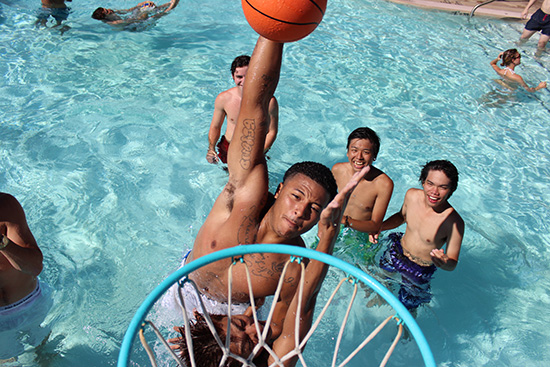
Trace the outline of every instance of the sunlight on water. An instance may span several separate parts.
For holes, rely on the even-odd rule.
[[[207,136],[215,95],[231,86],[229,67],[234,56],[252,51],[256,37],[240,11],[240,2],[216,1],[193,2],[182,0],[173,13],[161,19],[155,27],[143,32],[120,32],[89,18],[96,5],[125,9],[134,3],[110,0],[102,4],[73,2],[67,32],[33,28],[38,1],[0,3],[0,72],[3,77],[0,92],[0,190],[16,195],[25,208],[30,226],[45,255],[45,269],[41,276],[53,289],[55,305],[50,316],[53,332],[41,356],[27,355],[28,365],[85,366],[115,366],[119,345],[128,323],[145,296],[178,266],[183,250],[192,246],[193,239],[226,180],[226,172],[206,162]],[[439,366],[539,366],[550,362],[547,309],[550,305],[549,230],[550,95],[546,89],[534,95],[501,91],[489,63],[502,50],[514,47],[524,25],[411,8],[374,0],[330,1],[323,24],[308,38],[286,46],[280,83],[276,93],[281,108],[279,137],[269,154],[270,186],[273,190],[290,164],[300,160],[315,160],[330,166],[345,159],[346,138],[352,129],[367,125],[379,133],[383,144],[376,164],[396,182],[388,213],[398,210],[407,189],[418,185],[419,168],[428,160],[444,158],[453,161],[460,171],[459,188],[450,200],[467,223],[459,267],[453,272],[438,271],[432,285],[434,300],[418,314],[418,322],[430,344]],[[549,54],[534,59],[535,40],[521,47],[523,57],[519,71],[530,86],[548,78]],[[388,365],[403,366],[419,363],[415,343],[401,343]],[[355,309],[352,328],[369,328],[381,309]],[[318,342],[307,344],[310,357],[325,362],[323,338],[333,331],[324,329]],[[373,349],[352,365],[363,365],[382,352]],[[314,231],[305,236],[308,243],[314,242]]]

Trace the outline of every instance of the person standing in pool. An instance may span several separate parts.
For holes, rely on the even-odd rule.
[[[376,132],[366,126],[355,129],[349,136],[346,148],[348,161],[335,164],[331,169],[340,190],[344,187],[353,175],[365,167],[370,166],[370,171],[358,185],[355,189],[346,207],[342,220],[343,226],[338,241],[347,243],[346,239],[361,241],[361,245],[368,253],[365,259],[372,262],[373,253],[363,246],[369,246],[369,233],[379,233],[393,191],[394,183],[383,171],[371,165],[376,160],[380,146],[380,140]]]
[[[352,177],[349,184],[337,195],[337,185],[329,169],[321,164],[312,162],[301,162],[290,167],[270,203],[268,188],[268,175],[264,149],[269,123],[269,105],[278,82],[282,58],[283,44],[260,37],[255,47],[243,92],[242,103],[228,154],[229,179],[199,231],[189,257],[191,261],[223,249],[245,244],[265,243],[284,244],[306,247],[301,236],[317,224],[320,241],[317,250],[328,254],[332,251],[343,211],[353,189],[370,168],[366,167]],[[270,325],[271,335],[270,339],[281,353],[289,348],[293,348],[294,338],[289,336],[295,329],[288,324],[298,304],[294,297],[300,276],[300,266],[293,262],[288,268],[280,296],[276,301],[273,318]],[[290,257],[284,254],[263,253],[246,255],[242,258],[250,270],[252,292],[255,298],[262,299],[275,293],[284,264]],[[227,310],[228,270],[232,259],[225,259],[202,267],[189,275],[203,295],[213,303],[224,303]],[[304,327],[311,322],[316,297],[327,269],[323,264],[312,260],[306,267],[307,298],[302,304]],[[252,319],[244,314],[235,323],[232,317],[231,335],[240,335],[241,339],[231,342],[231,350],[246,358],[258,337]],[[232,301],[243,304],[248,303],[250,295],[244,265],[239,262],[233,267]],[[202,330],[194,330],[194,347],[200,348],[201,360],[214,363],[203,348],[205,339]],[[220,321],[220,327],[227,325],[227,321]],[[213,348],[218,348],[214,340]]]
[[[520,85],[526,90],[530,92],[534,92],[547,87],[547,82],[540,82],[537,87],[533,88],[528,86],[520,75],[515,73],[515,67],[521,64],[521,54],[515,49],[509,49],[500,53],[497,58],[491,61],[490,64],[497,73],[507,82],[512,82],[512,84],[508,83],[504,84],[504,86],[510,89],[515,89],[515,85]],[[504,68],[499,67],[497,64],[501,60],[501,64]]]
[[[550,0],[543,0],[540,8],[531,16],[530,20],[526,23],[525,28],[520,38],[519,44],[521,45],[537,32],[542,31],[538,42],[537,51],[540,54],[545,49],[549,39],[550,39]],[[529,1],[525,8],[521,14],[522,19],[527,19],[529,8],[538,0],[529,0]]]
[[[209,163],[216,163],[220,161],[227,164],[227,155],[229,144],[232,139],[241,103],[245,78],[250,60],[250,56],[246,55],[242,55],[235,58],[232,63],[230,70],[235,86],[219,94],[215,99],[214,112],[208,135],[208,141],[209,143],[206,158]],[[269,103],[268,117],[269,125],[268,131],[264,145],[264,154],[267,153],[275,141],[278,129],[278,103],[275,97],[272,97]],[[221,130],[225,119],[227,121],[225,134],[220,138]],[[218,152],[215,151],[217,146]]]
[[[37,277],[41,273],[43,266],[43,256],[28,226],[23,209],[15,197],[6,193],[0,193],[0,341],[0,359],[15,357],[23,353],[27,344],[35,346],[42,342],[49,332],[49,330],[40,326],[51,306],[51,300],[44,295]]]
[[[42,7],[37,11],[37,18],[36,25],[46,26],[48,19],[50,16],[54,18],[56,22],[55,27],[61,26],[63,21],[68,19],[70,8],[66,6],[65,1],[69,2],[73,0],[41,0]]]
[[[179,0],[171,0],[171,1],[162,5],[158,6],[152,1],[145,1],[140,3],[136,6],[129,9],[117,10],[99,7],[93,12],[92,17],[93,19],[100,20],[111,25],[126,26],[152,19],[157,19],[167,14],[178,5]]]
[[[422,185],[422,189],[411,188],[407,192],[401,209],[383,222],[381,231],[397,228],[400,224],[406,223],[405,233],[392,233],[388,236],[390,240],[389,246],[380,260],[380,267],[387,271],[400,273],[402,277],[402,282],[399,292],[399,299],[411,313],[415,314],[418,307],[422,304],[430,302],[431,296],[429,283],[437,267],[451,272],[457,265],[465,226],[461,217],[448,201],[458,184],[458,171],[452,163],[446,160],[437,160],[426,163],[422,170],[419,179]],[[373,242],[378,241],[378,234],[374,234],[370,237]],[[446,245],[446,250],[441,249]]]

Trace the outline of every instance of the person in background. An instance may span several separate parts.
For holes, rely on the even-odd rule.
[[[49,330],[40,326],[47,314],[51,305],[51,300],[45,295],[37,278],[43,268],[43,256],[28,226],[23,209],[15,197],[6,193],[0,193],[0,341],[0,359],[15,357],[23,353],[27,344],[34,346],[38,345],[47,337]]]
[[[66,6],[65,1],[69,2],[73,0],[41,0],[42,7],[37,11],[37,20],[35,24],[42,26],[46,26],[48,19],[50,16],[54,18],[56,22],[55,27],[61,26],[63,21],[68,19],[70,8]]]
[[[235,84],[235,86],[219,94],[215,100],[214,112],[208,135],[208,139],[209,143],[206,158],[209,163],[216,163],[220,161],[227,164],[227,154],[230,143],[232,139],[241,103],[245,78],[250,60],[250,56],[246,55],[242,55],[235,58],[232,63],[230,71]],[[264,154],[267,153],[275,141],[278,129],[278,103],[275,97],[272,97],[269,103],[269,107],[268,120],[269,126],[264,145]],[[221,130],[225,119],[227,120],[226,129],[225,134],[220,138]],[[216,143],[218,150],[216,153]]]
[[[170,2],[157,6],[153,1],[147,1],[140,3],[136,6],[129,9],[117,10],[99,7],[93,12],[92,17],[93,19],[100,20],[111,25],[121,26],[125,27],[152,19],[157,19],[167,14],[178,5],[179,0],[171,0]]]
[[[542,31],[538,42],[537,53],[538,55],[545,49],[549,39],[550,39],[550,0],[543,0],[540,8],[531,16],[530,20],[526,23],[525,28],[520,38],[519,43],[520,45],[524,43],[534,34],[539,31]],[[529,8],[538,0],[529,0],[529,1],[525,8],[521,14],[522,19],[527,19]]]
[[[520,75],[515,72],[515,67],[521,64],[521,54],[515,49],[509,49],[500,53],[497,58],[491,61],[490,64],[493,68],[505,81],[504,86],[510,89],[515,89],[519,84],[529,92],[534,92],[547,87],[547,83],[543,81],[541,82],[534,88],[528,86]],[[501,61],[502,68],[497,65],[498,61]]]
[[[349,136],[346,148],[348,161],[335,164],[331,169],[340,190],[344,187],[353,175],[365,167],[370,167],[369,173],[359,183],[353,192],[344,213],[342,221],[343,225],[337,243],[343,242],[344,246],[354,248],[350,251],[356,252],[356,244],[360,243],[363,260],[372,264],[375,252],[370,246],[369,233],[379,233],[393,191],[394,183],[383,171],[371,165],[376,160],[380,147],[380,140],[376,132],[366,126],[355,129]],[[346,248],[338,250],[346,253]]]
[[[464,232],[464,223],[461,217],[448,201],[458,185],[458,171],[452,163],[446,160],[436,160],[427,163],[422,169],[419,179],[422,185],[422,189],[411,188],[407,192],[401,209],[383,222],[381,231],[393,229],[404,223],[406,224],[405,234],[394,232],[389,235],[390,244],[380,260],[380,267],[388,272],[401,274],[402,282],[399,292],[399,299],[414,316],[418,307],[431,301],[430,281],[437,267],[449,271],[454,270],[457,265]],[[378,240],[378,234],[372,234],[370,239],[374,242]],[[446,250],[441,248],[446,245]]]

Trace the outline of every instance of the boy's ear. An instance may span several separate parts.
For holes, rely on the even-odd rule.
[[[274,198],[277,199],[279,194],[282,189],[283,185],[283,183],[279,183],[279,184],[274,195]]]

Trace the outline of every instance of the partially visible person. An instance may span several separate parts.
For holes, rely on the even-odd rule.
[[[235,86],[219,94],[215,99],[214,112],[208,135],[209,144],[206,158],[209,163],[216,163],[220,161],[227,164],[227,154],[230,143],[232,139],[241,103],[245,78],[250,60],[250,56],[246,55],[242,55],[235,58],[232,63],[230,70]],[[273,96],[269,102],[268,117],[269,126],[264,145],[264,155],[268,152],[276,138],[278,130],[278,102]],[[225,119],[227,121],[225,134],[220,137],[222,127]],[[218,150],[216,153],[216,146]]]
[[[519,44],[521,45],[525,42],[534,34],[539,31],[542,31],[538,43],[537,50],[539,54],[545,49],[549,39],[550,39],[550,0],[543,0],[540,8],[531,16],[530,20],[526,23],[525,28],[520,38]],[[538,0],[529,0],[529,1],[522,13],[521,12],[522,19],[527,19],[529,8]]]
[[[337,195],[337,185],[330,170],[322,164],[311,162],[302,162],[293,165],[286,173],[274,196],[269,197],[267,164],[264,153],[265,141],[269,126],[269,105],[279,80],[283,49],[283,44],[259,37],[250,62],[249,77],[244,86],[241,105],[228,155],[228,182],[218,197],[196,237],[192,250],[188,256],[189,262],[223,249],[245,244],[264,243],[285,244],[306,247],[301,236],[318,223],[319,251],[331,252],[346,201],[357,182],[368,172],[368,167],[358,173],[347,188]],[[250,270],[252,295],[259,300],[275,294],[285,263],[290,255],[266,253],[245,255],[243,260]],[[202,267],[189,275],[189,279],[195,282],[202,296],[208,298],[211,305],[224,304],[227,311],[229,277],[227,271],[231,264],[231,259],[224,259]],[[275,340],[289,331],[287,321],[290,310],[297,305],[293,302],[301,272],[300,266],[294,262],[288,268],[279,298],[275,300],[275,309],[270,325],[271,339]],[[232,302],[243,304],[249,302],[250,293],[244,263],[238,262],[233,268],[231,294]],[[242,336],[243,340],[232,344],[232,351],[242,356],[246,354],[254,338],[249,318],[242,318],[231,326],[232,334]],[[306,276],[314,288],[308,290],[309,304],[303,305],[305,313],[313,305],[317,287],[322,280],[325,268],[312,262],[306,269]],[[194,347],[199,348],[202,363],[215,363],[204,348],[212,342],[212,337],[202,334],[199,329],[195,334]],[[209,309],[204,311],[197,307],[198,312],[215,313]],[[186,308],[188,296],[184,290]],[[308,270],[313,278],[309,279]]]
[[[533,88],[528,86],[520,75],[515,72],[515,67],[521,64],[521,54],[515,49],[509,49],[500,53],[497,58],[491,61],[490,64],[497,73],[507,82],[503,85],[510,89],[516,89],[518,84],[530,92],[534,92],[547,87],[547,82],[540,82],[537,87]],[[501,64],[504,68],[499,67],[497,64],[501,59]]]
[[[230,351],[240,357],[247,358],[258,343],[265,327],[269,327],[266,339],[267,344],[280,359],[295,349],[296,316],[300,314],[298,334],[301,342],[311,327],[317,298],[328,270],[328,265],[312,259],[306,266],[304,273],[304,288],[302,293],[293,292],[285,313],[281,315],[276,312],[270,325],[266,325],[265,321],[259,321],[259,330],[255,327],[251,307],[248,307],[244,313],[232,314],[230,321]],[[328,254],[332,254],[343,212],[351,194],[357,185],[368,171],[366,167],[359,172],[355,173],[348,183],[340,191],[327,207],[322,211],[318,225],[319,231],[318,235],[320,239],[316,251]],[[224,354],[212,335],[204,316],[195,309],[194,319],[190,324],[193,343],[193,353],[196,358],[197,367],[217,367]],[[172,349],[180,351],[180,358],[187,365],[191,365],[188,348],[185,339],[185,329],[181,327],[173,327],[181,335],[168,341],[173,344]],[[224,314],[210,314],[217,333],[224,345],[227,333],[228,316]],[[272,365],[276,360],[263,348],[253,360],[255,366],[265,366]],[[284,366],[289,367],[296,365],[298,357],[294,357],[285,361]],[[242,366],[235,359],[230,358],[225,366]],[[258,254],[260,259],[269,254]],[[238,280],[235,276],[234,282],[244,282]]]
[[[359,240],[362,251],[362,258],[368,262],[372,262],[375,252],[369,241],[369,233],[379,233],[393,191],[394,183],[383,171],[371,165],[376,160],[380,147],[380,140],[376,132],[366,126],[355,129],[349,136],[346,148],[348,161],[335,164],[331,169],[340,190],[346,185],[354,174],[364,168],[370,166],[369,172],[354,190],[343,215],[341,232],[337,242],[346,244],[355,247],[351,242]],[[346,248],[340,250],[346,253]],[[356,252],[354,247],[353,252]]]
[[[437,267],[449,271],[455,270],[458,262],[464,231],[464,223],[461,217],[448,201],[458,185],[458,171],[452,163],[446,160],[436,160],[427,163],[422,169],[420,176],[422,189],[411,188],[407,192],[401,209],[383,222],[381,231],[393,229],[405,223],[406,227],[404,234],[395,232],[388,236],[391,243],[380,260],[380,267],[392,273],[396,272],[402,275],[402,282],[399,292],[399,299],[414,316],[419,305],[430,302],[432,296],[430,290],[430,281]],[[378,241],[378,234],[372,234],[371,241]],[[442,247],[446,246],[445,252]]]
[[[41,343],[50,331],[40,326],[51,306],[51,300],[46,297],[37,278],[43,267],[43,256],[28,226],[23,208],[13,196],[6,193],[0,193],[0,354],[0,360],[15,357],[23,353],[27,345],[35,346]]]
[[[100,20],[111,25],[120,26],[127,26],[153,19],[157,19],[167,14],[178,5],[179,0],[171,0],[170,2],[157,6],[153,1],[145,1],[140,3],[136,6],[129,9],[116,10],[100,7],[95,10],[92,15],[92,19]]]
[[[73,0],[41,0],[42,7],[37,11],[37,18],[36,25],[46,26],[48,19],[50,16],[54,18],[56,22],[56,27],[61,26],[63,21],[68,19],[70,8],[66,6],[65,1],[71,2]]]

